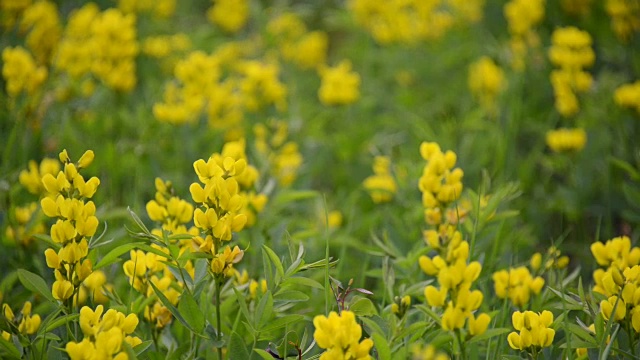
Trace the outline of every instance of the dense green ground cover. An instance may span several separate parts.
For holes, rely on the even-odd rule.
[[[96,2],[11,0],[0,3],[2,70],[0,105],[0,246],[1,358],[50,358],[361,359],[502,358],[635,358],[640,349],[640,249],[636,248],[640,216],[640,152],[636,142],[640,112],[640,3],[636,0],[493,1],[489,0],[214,1],[132,0]]]

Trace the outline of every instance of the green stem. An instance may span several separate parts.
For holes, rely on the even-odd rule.
[[[221,323],[220,300],[220,283],[219,279],[215,278],[215,292],[216,320],[217,324],[216,339],[219,343],[221,339]],[[218,346],[217,348],[218,356],[218,360],[222,360],[222,347]]]
[[[463,338],[462,337],[462,333],[459,329],[457,330],[456,331],[456,335],[457,335],[460,346],[460,357],[458,357],[462,360],[466,359],[466,353],[465,342]]]
[[[626,318],[626,325],[627,333],[629,338],[630,350],[634,358],[636,358],[635,345],[635,334],[632,326],[631,319],[628,315]]]

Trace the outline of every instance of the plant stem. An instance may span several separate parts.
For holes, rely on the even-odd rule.
[[[221,339],[221,326],[220,303],[220,280],[216,277],[214,278],[215,284],[215,292],[216,320],[217,324],[216,339],[219,342]],[[218,360],[222,360],[222,347],[218,346],[217,348],[218,356]]]

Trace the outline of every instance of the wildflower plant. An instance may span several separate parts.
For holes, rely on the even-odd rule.
[[[310,359],[637,358],[640,351],[640,255],[638,241],[640,158],[635,141],[638,130],[638,5],[633,0],[511,0],[500,2],[470,0],[239,1],[217,0],[191,7],[174,0],[125,0],[80,4],[47,0],[4,0],[0,2],[1,51],[0,152],[0,358],[211,359]],[[71,150],[93,148],[78,160],[62,150],[61,143]],[[540,241],[559,239],[545,249]],[[354,279],[345,285],[334,279]]]
[[[86,151],[76,164],[72,162],[66,150],[63,150],[58,157],[65,168],[55,176],[48,174],[43,176],[42,181],[48,195],[41,200],[42,211],[46,216],[56,219],[56,223],[51,226],[50,235],[55,248],[49,248],[45,252],[47,266],[54,270],[56,280],[51,288],[54,299],[64,302],[69,308],[71,304],[70,299],[79,294],[80,284],[92,273],[92,261],[87,258],[90,246],[89,241],[96,232],[98,225],[98,220],[95,214],[96,208],[94,202],[85,200],[92,198],[101,182],[96,176],[86,180],[79,171],[86,168],[93,162],[94,154],[91,150]]]

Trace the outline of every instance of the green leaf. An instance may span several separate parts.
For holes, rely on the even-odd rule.
[[[205,326],[205,317],[203,313],[195,300],[189,292],[184,291],[180,297],[178,309],[185,319],[198,333],[202,333]]]
[[[254,348],[253,351],[254,352],[261,356],[263,359],[268,360],[274,360],[274,357],[267,352],[267,351],[260,349],[258,349]]]
[[[243,340],[237,333],[233,332],[231,335],[229,344],[228,349],[228,359],[249,359],[249,352]]]
[[[134,221],[137,225],[140,230],[143,231],[144,234],[151,235],[151,233],[144,223],[142,221],[137,215],[137,214],[128,207],[127,208],[127,212],[128,210],[129,214]]]
[[[287,325],[291,323],[295,323],[304,319],[304,315],[294,314],[290,314],[292,315],[287,315],[276,319],[266,324],[260,331],[266,332],[278,329]]]
[[[263,244],[263,249],[267,254],[269,258],[275,267],[277,272],[280,277],[280,279],[284,278],[284,269],[281,261],[275,252],[267,246]]]
[[[236,296],[236,299],[240,307],[241,312],[249,323],[253,323],[253,319],[250,314],[248,310],[246,299],[242,293],[238,291],[234,286],[233,288],[232,288]]]
[[[139,344],[134,347],[133,348],[134,351],[137,356],[138,356],[145,352],[153,343],[152,339]]]
[[[46,243],[55,250],[59,250],[61,248],[60,244],[53,241],[51,237],[51,236],[44,234],[34,234],[33,237]]]
[[[307,190],[284,190],[279,192],[274,201],[274,205],[282,206],[295,201],[310,199],[317,197],[319,195],[317,191]]]
[[[381,327],[378,323],[371,318],[366,317],[362,317],[359,319],[365,326],[366,331],[370,334],[378,333],[384,336],[385,334],[384,330]]]
[[[586,342],[588,342],[596,346],[597,346],[597,342],[593,334],[589,330],[585,329],[579,325],[572,323],[571,323],[566,324],[566,325],[569,331],[581,339]],[[574,341],[576,340],[572,340],[572,347],[574,347]],[[580,346],[583,347],[585,346]]]
[[[430,318],[434,320],[438,325],[441,325],[441,320],[439,315],[438,315],[430,308],[426,306],[422,305],[416,305],[416,308],[423,312],[424,313]]]
[[[283,287],[287,286],[288,287],[296,287],[300,285],[315,288],[322,290],[324,290],[324,286],[317,281],[309,278],[303,277],[290,277],[285,280],[281,285]]]
[[[254,322],[254,327],[259,331],[265,323],[269,320],[272,314],[273,310],[273,304],[274,302],[272,294],[270,290],[268,290],[262,297],[256,309],[256,315],[254,318],[255,324]]]
[[[572,339],[571,342],[571,349],[582,348],[596,348],[599,346],[595,343],[592,343],[587,341],[583,341],[578,339]],[[558,347],[562,349],[568,348],[567,347],[567,343],[565,342]]]
[[[489,339],[493,337],[501,335],[509,332],[513,330],[506,328],[493,328],[495,329],[490,329],[486,330],[483,334],[476,336],[472,337],[468,342],[470,344],[481,341]]]
[[[21,355],[20,353],[13,344],[5,339],[1,336],[0,337],[0,353],[10,359],[21,359]]]
[[[200,332],[196,331],[182,315],[180,312],[166,297],[153,283],[153,282],[149,281],[149,283],[164,306],[167,307],[174,317],[179,321],[188,329],[193,333],[201,337]]]
[[[45,333],[50,332],[59,327],[69,322],[74,321],[79,318],[80,314],[66,314],[68,315],[61,316],[47,324],[45,328]]]
[[[368,316],[379,315],[373,303],[370,299],[366,298],[360,298],[350,305],[349,310],[353,312],[355,315],[362,316]]]
[[[601,358],[603,359],[607,359],[614,343],[617,335],[621,327],[618,325],[614,330],[612,334],[609,342],[603,352]]]
[[[640,172],[633,167],[632,165],[625,161],[614,157],[610,157],[609,160],[611,164],[624,171],[633,179],[631,180],[636,180],[636,181],[640,179]]]
[[[575,307],[578,309],[583,309],[588,312],[588,309],[584,309],[585,307],[586,306],[579,301],[560,291],[553,288],[549,286],[548,289],[551,291],[561,299],[565,301],[567,304]]]
[[[18,273],[18,277],[21,282],[27,289],[31,291],[39,294],[46,298],[49,301],[54,302],[56,301],[53,296],[50,289],[47,285],[45,281],[38,275],[23,269],[20,269],[16,272]]]
[[[145,244],[140,242],[133,242],[135,243],[130,243],[119,246],[113,249],[108,253],[95,265],[93,269],[96,270],[114,263],[120,260],[120,256],[139,246]]]
[[[391,360],[391,350],[388,343],[383,335],[377,332],[372,335],[373,341],[378,353],[378,359],[383,360]]]
[[[280,302],[284,301],[293,302],[302,302],[307,301],[311,298],[308,295],[300,291],[294,290],[282,289],[276,292],[274,296],[274,300]]]
[[[170,255],[156,248],[149,246],[148,244],[140,243],[138,246],[139,249],[144,251],[153,253],[157,255],[165,258],[169,258]]]

